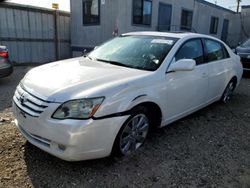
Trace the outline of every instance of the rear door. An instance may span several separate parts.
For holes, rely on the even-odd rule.
[[[209,89],[208,94],[209,100],[214,100],[220,98],[227,84],[228,79],[228,72],[230,71],[229,60],[230,57],[224,45],[218,41],[210,39],[204,39],[203,42],[204,42],[205,50],[205,60],[208,65],[209,73]]]

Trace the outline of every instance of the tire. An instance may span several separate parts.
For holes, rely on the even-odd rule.
[[[235,84],[236,85],[233,79],[228,83],[228,84],[224,91],[222,96],[220,100],[222,102],[225,104],[229,102],[231,100],[233,92],[235,88]]]
[[[144,143],[150,129],[150,124],[151,126],[148,110],[144,107],[138,107],[134,110],[132,110],[132,114],[130,116],[125,122],[117,135],[113,146],[112,155],[115,156],[120,157],[128,155],[134,152],[140,148]]]

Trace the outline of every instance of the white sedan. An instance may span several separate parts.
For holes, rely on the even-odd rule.
[[[215,38],[206,35],[187,33],[137,32],[121,35],[101,45],[87,56],[56,62],[35,68],[28,72],[17,87],[13,100],[13,109],[16,119],[16,125],[25,138],[31,143],[45,151],[64,160],[74,161],[105,157],[112,154],[119,155],[127,155],[137,150],[144,142],[151,127],[163,127],[212,103],[219,100],[226,102],[230,99],[234,90],[240,82],[243,71],[239,56],[235,55],[226,44]]]

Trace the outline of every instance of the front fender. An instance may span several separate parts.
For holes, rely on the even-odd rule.
[[[164,112],[164,107],[162,104],[161,100],[160,93],[154,92],[158,90],[151,89],[153,90],[151,91],[144,91],[134,92],[124,95],[121,97],[115,98],[117,97],[112,97],[106,101],[105,102],[97,112],[95,115],[95,118],[111,117],[116,116],[128,115],[129,114],[131,109],[132,109],[136,106],[146,102],[151,102],[157,105],[158,105],[162,112],[163,110]],[[162,113],[162,116],[164,116],[164,113]]]

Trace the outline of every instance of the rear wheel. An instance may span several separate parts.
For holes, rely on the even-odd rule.
[[[221,98],[221,101],[224,103],[226,103],[231,100],[233,92],[235,88],[235,83],[232,79],[228,84]]]
[[[139,149],[143,144],[144,143],[149,131],[150,126],[150,122],[148,114],[146,108],[142,107],[139,107],[126,121],[123,125],[118,134],[116,138],[115,144],[113,149],[116,155],[121,156],[127,155]]]

